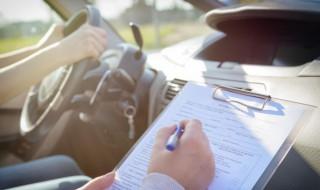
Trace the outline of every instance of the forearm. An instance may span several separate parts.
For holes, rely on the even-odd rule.
[[[0,69],[10,65],[19,61],[44,48],[49,45],[54,43],[62,39],[63,35],[62,33],[63,25],[54,25],[56,24],[52,25],[48,31],[37,44],[27,47],[10,52],[2,54],[0,54]]]
[[[32,85],[37,83],[47,75],[54,70],[64,65],[72,63],[71,57],[67,56],[61,56],[64,50],[60,47],[62,43],[58,42],[39,51],[28,57],[5,68],[0,69],[0,83],[1,81],[0,90],[0,104],[1,104],[14,97],[26,90]]]
[[[20,94],[32,85],[37,83],[47,75],[59,67],[70,64],[79,62],[81,60],[88,58],[98,59],[105,49],[106,47],[106,32],[102,29],[86,25],[85,25],[64,39],[38,51],[37,52],[22,60],[4,68],[0,68],[0,104]]]
[[[0,54],[0,69],[6,67],[23,59],[32,54],[40,49],[39,46],[40,45],[31,45],[33,46],[26,47],[21,49],[6,53],[2,54]]]

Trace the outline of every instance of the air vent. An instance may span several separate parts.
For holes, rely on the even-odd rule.
[[[165,99],[171,101],[177,94],[187,82],[187,81],[179,79],[175,79],[173,80],[169,82],[168,82],[167,86],[167,90],[165,94]]]

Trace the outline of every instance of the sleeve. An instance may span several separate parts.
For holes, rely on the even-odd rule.
[[[165,190],[163,189],[170,190],[184,190],[184,187],[177,182],[177,181],[170,177],[164,174],[158,173],[149,173],[144,179],[140,190]]]

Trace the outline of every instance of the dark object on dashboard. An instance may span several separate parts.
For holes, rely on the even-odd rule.
[[[276,66],[296,66],[304,64],[313,60],[320,56],[320,27],[320,3],[307,2],[303,3],[292,2],[287,4],[276,2],[266,2],[250,5],[238,6],[210,11],[206,16],[206,20],[209,25],[223,32],[225,36],[216,42],[204,46],[195,57],[206,60],[219,61],[222,63],[229,62],[244,64],[271,65]]]
[[[274,2],[276,1],[270,2],[266,1],[266,2],[244,5],[239,4],[239,5],[229,7],[221,9],[216,9],[211,11],[206,14],[206,21],[208,25],[219,30],[223,30],[221,24],[223,24],[234,21],[241,21],[255,19],[265,19],[288,20],[302,21],[319,22],[320,20],[320,3],[311,1],[307,2],[307,1],[301,2],[293,1],[289,3],[287,2]]]

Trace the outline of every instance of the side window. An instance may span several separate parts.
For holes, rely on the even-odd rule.
[[[1,0],[0,3],[0,54],[4,53],[18,49],[28,46],[36,44],[47,31],[52,24],[63,21],[56,14],[44,1],[40,0]]]

